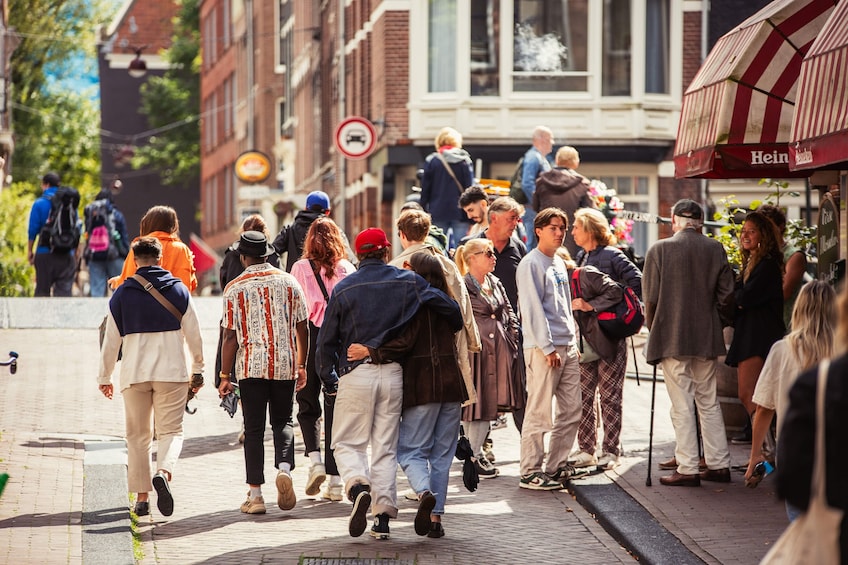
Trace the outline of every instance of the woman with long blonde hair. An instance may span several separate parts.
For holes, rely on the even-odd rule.
[[[777,428],[779,432],[787,408],[789,390],[801,372],[817,365],[820,361],[832,357],[834,346],[834,332],[836,324],[836,314],[834,306],[837,294],[827,282],[815,280],[808,283],[800,289],[792,314],[791,323],[792,331],[785,337],[773,345],[766,359],[752,398],[756,408],[753,422],[751,454],[746,475],[746,485],[756,486],[760,479],[752,476],[755,466],[767,458],[763,451],[763,443],[773,417],[777,413]]]
[[[499,412],[514,412],[525,407],[523,375],[519,368],[519,327],[516,315],[512,308],[504,287],[498,278],[492,274],[496,263],[496,257],[491,240],[484,238],[472,238],[456,250],[455,259],[470,295],[473,313],[481,338],[481,352],[469,353],[475,388],[477,392],[477,402],[465,407],[462,414],[463,426],[474,453],[478,473],[481,478],[494,478],[500,473],[488,460],[482,450],[489,428],[489,423],[497,418]]]
[[[739,236],[742,258],[742,268],[735,293],[736,310],[734,322],[734,335],[725,361],[729,366],[738,368],[738,396],[750,417],[753,418],[755,407],[752,396],[765,360],[773,344],[784,337],[785,331],[783,316],[783,257],[780,247],[779,233],[774,223],[762,213],[754,211],[747,215]],[[751,440],[750,427],[746,427],[743,435],[732,439],[737,443],[745,443]]]

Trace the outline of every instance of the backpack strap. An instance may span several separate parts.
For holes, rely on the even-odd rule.
[[[464,191],[464,187],[463,187],[450,166],[439,151],[436,151],[436,154],[456,184],[461,195]]]
[[[150,282],[142,276],[136,273],[131,277],[142,286],[142,288],[152,296],[181,323],[182,315],[178,309],[157,290],[153,285],[154,284]]]

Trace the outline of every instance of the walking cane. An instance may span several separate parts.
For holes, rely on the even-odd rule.
[[[646,481],[646,486],[652,486],[651,476],[652,464],[652,445],[653,441],[654,419],[655,399],[655,395],[657,379],[657,367],[654,363],[653,368],[652,393],[650,415],[649,441],[648,464],[648,469]]]
[[[631,335],[630,339],[631,343],[631,348],[633,353],[635,374],[636,376],[637,386],[641,385],[640,381],[639,376],[638,362],[635,349],[635,345],[633,337]]]

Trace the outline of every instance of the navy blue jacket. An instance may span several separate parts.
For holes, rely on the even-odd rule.
[[[363,361],[349,362],[345,353],[352,343],[359,343],[375,349],[391,339],[398,336],[422,305],[427,305],[438,315],[445,316],[452,327],[462,327],[461,314],[457,303],[441,291],[431,286],[419,274],[391,266],[379,259],[369,258],[361,262],[358,270],[337,283],[330,297],[323,323],[318,334],[316,353],[316,369],[327,390],[332,392],[336,389],[338,378],[335,366],[343,376]]]
[[[589,252],[587,258],[585,250],[580,250],[575,258],[578,266],[589,265],[608,275],[618,283],[630,287],[642,301],[642,273],[619,248],[611,246],[599,247]]]
[[[116,289],[109,303],[109,307],[122,337],[131,334],[181,330],[181,323],[136,281],[131,277]],[[188,307],[190,294],[185,285],[168,271],[158,266],[140,267],[137,273],[153,284],[153,286],[184,315]]]
[[[422,189],[420,203],[431,216],[434,224],[442,224],[455,221],[469,222],[467,215],[459,206],[458,201],[463,190],[471,186],[474,182],[472,161],[466,150],[455,148],[443,150],[442,155],[456,177],[457,181],[453,179],[435,152],[429,155],[426,159],[422,181]],[[462,187],[460,189],[457,180]]]

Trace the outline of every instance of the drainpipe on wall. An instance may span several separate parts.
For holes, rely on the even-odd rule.
[[[708,54],[709,42],[709,36],[708,32],[709,26],[709,20],[710,0],[702,0],[701,15],[701,64],[705,60]],[[702,203],[706,204],[709,193],[709,188],[707,179],[701,179],[700,184],[700,199]]]
[[[338,122],[340,123],[346,116],[346,75],[345,46],[346,42],[345,37],[345,8],[346,0],[338,0],[339,14],[338,19],[339,55],[339,111]],[[340,197],[339,214],[340,226],[343,232],[347,235],[346,196],[346,158],[339,150],[338,155],[339,162],[338,173],[339,193]]]
[[[247,62],[246,74],[248,91],[247,104],[248,121],[247,128],[247,150],[255,150],[255,102],[254,98],[255,92],[254,63],[254,23],[253,0],[245,0],[245,7],[247,27],[246,32],[246,40]]]

